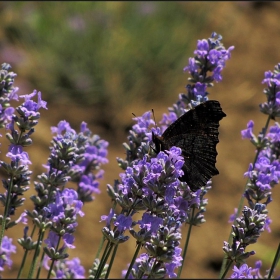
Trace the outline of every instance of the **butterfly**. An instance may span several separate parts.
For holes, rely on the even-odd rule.
[[[181,147],[184,164],[182,168],[184,175],[179,178],[181,182],[186,182],[192,191],[195,191],[206,185],[207,182],[215,175],[219,174],[219,172],[215,166],[217,153],[216,146],[219,141],[218,136],[219,121],[227,115],[222,110],[218,101],[214,100],[209,100],[200,104],[194,108],[188,111],[168,127],[161,136],[152,134],[152,139],[155,145],[155,150],[157,154],[161,151],[168,150],[173,146]]]

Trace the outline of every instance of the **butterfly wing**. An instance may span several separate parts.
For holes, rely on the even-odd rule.
[[[215,166],[217,153],[216,146],[219,141],[218,137],[219,131],[218,133],[219,121],[227,115],[222,110],[218,101],[213,100],[209,100],[195,107],[187,112],[168,127],[163,134],[162,138],[165,145],[169,150],[173,145],[181,148],[185,163],[183,167],[184,175],[178,179],[187,183],[193,191],[194,191],[206,185],[207,181],[213,176],[219,174],[219,173]]]

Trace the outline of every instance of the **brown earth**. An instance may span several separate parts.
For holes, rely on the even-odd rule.
[[[275,65],[279,62],[280,28],[279,20],[280,2],[270,2],[260,8],[254,8],[250,2],[201,2],[214,12],[204,32],[198,39],[207,38],[213,30],[223,35],[225,46],[235,45],[235,49],[223,73],[223,81],[210,90],[210,99],[219,100],[224,112],[228,115],[220,122],[217,167],[221,174],[213,178],[213,188],[207,195],[208,200],[207,212],[205,213],[206,223],[194,229],[191,237],[189,250],[182,276],[190,278],[217,278],[220,265],[223,255],[222,247],[223,241],[227,240],[230,232],[230,225],[227,220],[237,206],[243,191],[246,181],[243,176],[254,156],[254,149],[249,141],[241,140],[240,131],[245,128],[248,121],[253,118],[255,125],[255,134],[259,132],[266,122],[266,116],[260,113],[258,105],[266,99],[262,92],[264,87],[261,83],[264,76],[264,71],[273,70]],[[110,200],[106,193],[106,183],[112,184],[119,174],[120,170],[114,158],[124,156],[124,150],[121,145],[126,139],[125,128],[132,124],[131,119],[132,113],[139,115],[153,108],[158,119],[177,98],[178,94],[184,91],[184,83],[175,88],[173,100],[165,104],[161,102],[142,104],[137,100],[115,116],[120,124],[120,130],[112,133],[94,121],[96,116],[107,112],[100,112],[98,108],[89,108],[79,107],[74,104],[58,104],[52,103],[48,110],[42,113],[42,117],[34,135],[34,146],[30,150],[35,174],[42,172],[41,164],[45,163],[48,156],[48,145],[51,138],[50,127],[57,125],[58,121],[64,119],[70,122],[73,127],[77,128],[82,120],[87,122],[92,131],[110,142],[109,151],[109,163],[105,167],[105,177],[101,184],[102,193],[96,196],[96,201],[83,207],[86,215],[84,219],[79,219],[79,225],[76,235],[76,249],[70,252],[71,257],[79,257],[84,266],[89,269],[97,251],[101,235],[101,229],[103,224],[99,222],[101,215],[107,214],[110,208]],[[277,186],[273,192],[273,202],[268,206],[269,214],[273,221],[271,227],[272,233],[264,232],[255,246],[250,246],[247,250],[256,250],[256,256],[252,257],[248,264],[253,264],[257,259],[262,259],[264,267],[268,269],[279,241],[279,226],[278,217],[280,193]],[[132,240],[120,246],[110,278],[120,278],[121,272],[129,262],[135,249],[135,244]],[[12,271],[4,273],[4,277],[12,277],[19,268],[22,253],[20,247]],[[23,235],[15,233],[10,235],[17,239]],[[186,236],[187,226],[183,228],[183,236]],[[177,69],[179,75],[183,75],[181,69]],[[31,195],[33,191],[29,191],[27,197]],[[26,207],[31,206],[28,200]],[[21,89],[21,82],[19,78],[19,85]]]

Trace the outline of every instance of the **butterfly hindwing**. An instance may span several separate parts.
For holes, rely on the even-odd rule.
[[[219,141],[218,134],[219,121],[227,115],[222,110],[218,101],[210,100],[198,105],[184,114],[167,128],[160,139],[161,143],[161,150],[166,149],[170,149],[173,145],[181,148],[185,163],[183,167],[184,175],[178,179],[187,183],[193,191],[194,191],[206,185],[207,181],[213,176],[219,174],[219,173],[215,166],[217,153],[216,146]]]

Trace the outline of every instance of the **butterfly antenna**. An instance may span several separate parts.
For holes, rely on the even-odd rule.
[[[157,128],[157,124],[155,118],[154,110],[152,109],[151,109],[153,116],[153,117],[155,124],[156,129]]]
[[[151,109],[154,121],[155,125],[156,130],[157,129],[157,125],[155,117],[154,111],[155,110]],[[150,145],[150,149],[151,149],[155,152],[157,151],[151,146]],[[155,135],[153,133],[152,131],[152,135]]]

